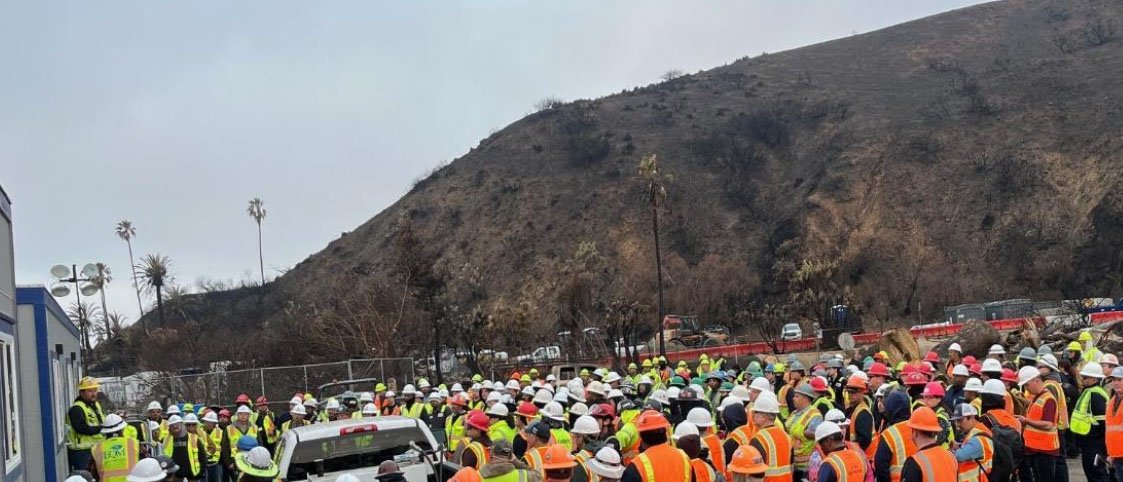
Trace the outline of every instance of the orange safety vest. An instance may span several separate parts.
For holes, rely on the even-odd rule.
[[[711,467],[704,459],[692,459],[690,462],[693,470],[694,482],[714,482],[716,478],[716,473],[713,467]]]
[[[913,455],[911,458],[916,461],[920,468],[922,473],[922,480],[926,482],[957,482],[957,462],[954,456],[951,452],[939,445],[935,445]]]
[[[1105,420],[1105,425],[1107,452],[1108,457],[1118,458],[1123,457],[1123,396],[1119,395],[1115,395],[1108,403]]]
[[[478,442],[465,438],[461,443],[462,447],[461,458],[464,451],[470,450],[476,456],[476,464],[475,469],[480,469],[490,460],[490,452],[488,447]]]
[[[687,455],[681,450],[664,443],[650,447],[642,453],[632,462],[639,473],[643,482],[691,482],[692,465]]]
[[[1022,430],[1022,425],[1010,412],[1003,410],[992,410],[985,413],[992,417],[1000,425],[1010,428],[1020,433]]]
[[[905,461],[910,457],[917,452],[917,448],[911,437],[911,431],[907,421],[903,421],[891,426],[882,433],[880,438],[881,442],[885,444],[891,453],[890,466],[890,474],[892,482],[899,482],[901,479],[901,474]]]
[[[872,412],[866,402],[863,399],[855,408],[850,415],[850,420],[848,432],[848,440],[852,441],[856,441],[856,424],[857,416],[862,412],[870,413],[872,418]],[[875,443],[877,439],[877,435],[872,426],[871,427],[871,433],[873,433],[870,444],[871,447],[875,446]]]
[[[844,449],[833,452],[826,457],[824,464],[829,465],[835,473],[837,482],[861,482],[865,481],[868,474],[869,467],[866,458],[858,451],[851,449]]]
[[[456,472],[448,482],[482,482],[481,476],[477,470],[470,467],[465,467]]]
[[[769,467],[765,472],[764,482],[793,482],[792,465],[792,442],[790,436],[779,426],[774,425],[758,431],[754,436],[753,440],[757,440],[765,452],[762,456]]]
[[[727,435],[726,441],[732,440],[736,441],[738,446],[747,445],[752,439],[754,435],[748,425],[742,425]]]
[[[1008,390],[1004,392],[1004,400],[1005,404],[1004,409],[1011,414],[1015,413],[1015,408],[1012,395]]]
[[[958,480],[963,482],[974,481],[987,482],[987,474],[992,470],[994,453],[994,444],[991,431],[981,424],[977,424],[963,439],[965,443],[973,438],[977,438],[982,446],[983,455],[981,459],[960,462],[958,468]]]
[[[1052,394],[1057,401],[1057,411],[1058,417],[1057,426],[1058,430],[1065,430],[1069,428],[1069,412],[1067,406],[1067,400],[1064,394],[1063,388],[1060,383],[1054,380],[1046,380],[1045,383],[1046,388],[1049,388]]]
[[[527,463],[529,469],[535,471],[544,476],[544,472],[543,463],[545,451],[547,450],[548,446],[541,446],[530,449],[525,453],[524,457]]]
[[[1036,428],[1027,423],[1023,428],[1023,440],[1026,448],[1043,452],[1058,451],[1060,447],[1059,437],[1056,427],[1050,430],[1044,430]],[[1036,395],[1032,403],[1028,408],[1026,416],[1027,420],[1056,422],[1056,420],[1044,420],[1044,407],[1049,400],[1057,401],[1047,388]],[[1058,403],[1056,410],[1060,410]]]
[[[700,439],[709,452],[710,460],[717,471],[725,476],[726,480],[732,480],[728,473],[723,445],[719,436],[714,433],[711,433]]]

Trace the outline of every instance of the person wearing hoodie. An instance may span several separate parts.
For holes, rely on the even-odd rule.
[[[483,482],[496,482],[508,480],[517,480],[529,482],[542,482],[542,478],[539,472],[531,469],[521,460],[514,456],[511,444],[503,440],[493,442],[489,461],[478,470]],[[511,473],[516,472],[517,476]]]
[[[726,460],[731,460],[732,455],[740,446],[748,443],[751,439],[753,434],[744,434],[744,440],[739,440],[743,437],[733,435],[744,432],[740,429],[747,424],[747,412],[743,404],[740,400],[730,400],[722,410],[721,417],[723,431],[728,434],[726,439],[722,446]]]
[[[910,415],[910,398],[905,392],[893,391],[884,398],[884,417],[887,428],[880,434],[874,458],[874,473],[876,482],[899,482],[901,471],[906,460],[916,452],[916,446],[912,440],[911,429],[907,426]]]

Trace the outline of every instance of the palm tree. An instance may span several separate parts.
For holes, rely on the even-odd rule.
[[[166,256],[161,255],[157,253],[144,256],[139,264],[135,266],[135,274],[144,280],[147,288],[154,291],[157,303],[158,317],[162,327],[165,321],[163,307],[163,288],[166,282],[170,282],[169,269],[171,265],[171,260]]]
[[[649,205],[651,210],[657,273],[659,354],[665,356],[665,348],[664,331],[662,327],[664,312],[663,278],[662,273],[658,215],[660,206],[665,204],[667,196],[666,184],[673,181],[673,175],[660,169],[656,154],[651,154],[642,158],[639,167],[639,173],[645,186],[645,202]]]
[[[265,281],[263,264],[262,241],[262,230],[261,228],[262,222],[266,216],[266,210],[261,199],[256,197],[249,201],[247,209],[248,215],[255,220],[258,230],[259,258],[259,264],[261,276],[262,290],[264,290]]]
[[[98,314],[99,310],[95,304],[87,301],[80,302],[72,302],[67,310],[67,314],[71,319],[76,320],[80,331],[81,338],[81,348],[88,354],[92,348],[90,341],[90,321],[92,317]]]
[[[130,266],[136,266],[131,245],[131,239],[136,236],[136,230],[134,225],[128,220],[123,220],[117,223],[115,231],[117,235],[127,242],[130,259]],[[134,287],[138,304],[138,317],[144,324],[143,317],[144,312],[141,298],[141,288],[135,270],[133,274]],[[145,326],[145,331],[147,334],[147,329]]]
[[[97,275],[91,278],[91,283],[97,285],[99,289],[101,300],[101,314],[105,327],[106,333],[109,333],[109,324],[107,304],[105,291],[107,286],[112,280],[112,275],[110,270],[106,264],[99,262],[94,265],[97,267]]]

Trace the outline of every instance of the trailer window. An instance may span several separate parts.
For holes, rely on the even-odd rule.
[[[0,333],[0,382],[0,394],[3,398],[4,443],[5,457],[5,473],[9,473],[20,464],[22,449],[20,442],[20,414],[16,362],[16,356],[13,336]]]

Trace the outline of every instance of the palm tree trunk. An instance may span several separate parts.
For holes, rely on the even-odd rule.
[[[259,255],[259,264],[261,276],[261,288],[264,292],[265,281],[263,263],[262,240],[262,235],[261,224],[259,220],[258,225],[258,233]]]
[[[130,258],[130,268],[134,282],[134,287],[138,304],[138,317],[142,324],[145,334],[149,334],[146,323],[143,317],[144,313],[142,304],[138,278],[137,278],[134,258],[130,239],[126,239]]]
[[[105,339],[107,342],[110,338],[110,323],[109,323],[107,306],[105,292],[105,284],[103,283],[100,291],[101,303],[103,311],[103,320],[105,327]]]
[[[655,253],[657,268],[658,317],[657,326],[659,342],[659,353],[661,357],[666,355],[663,324],[664,314],[664,302],[663,283],[659,235],[658,215],[657,204],[653,202],[652,206],[653,228]]]
[[[164,314],[162,302],[162,290],[160,284],[155,285],[156,293],[156,297],[158,313],[158,317],[161,326],[165,326]]]

